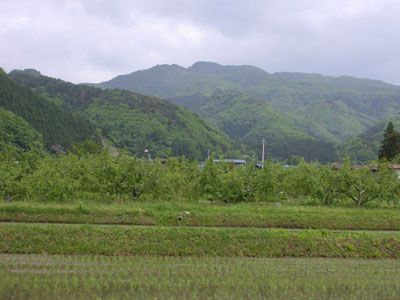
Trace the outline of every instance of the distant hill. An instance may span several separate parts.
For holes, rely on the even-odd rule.
[[[135,91],[141,93],[164,97],[185,96],[183,95],[193,94],[223,87],[229,88],[234,86],[233,85],[225,81],[214,76],[210,76],[207,74],[196,73],[177,65],[158,65],[147,70],[134,72],[128,75],[121,75],[109,81],[100,84],[102,87],[123,89]]]
[[[127,150],[133,154],[143,157],[145,148],[150,150],[152,156],[160,157],[184,155],[189,158],[204,159],[207,154],[207,149],[211,149],[215,153],[221,154],[234,153],[234,143],[223,133],[203,120],[191,111],[156,97],[143,95],[125,90],[110,89],[106,90],[86,85],[78,85],[45,76],[33,76],[23,71],[13,71],[9,75],[15,81],[50,99],[54,102],[80,113],[91,121],[107,135],[117,147]]]
[[[332,150],[328,151],[329,145],[336,147],[340,155],[346,142],[394,115],[400,111],[400,87],[376,80],[360,79],[348,76],[333,77],[316,74],[292,73],[270,73],[253,66],[225,66],[210,62],[198,62],[187,69],[176,65],[163,65],[117,77],[100,85],[106,88],[118,88],[141,92],[166,98],[212,120],[218,127],[232,137],[243,141],[257,151],[257,145],[245,136],[249,134],[259,141],[264,136],[272,142],[270,152],[273,157],[284,158],[294,152],[303,156],[323,160],[328,159],[315,153],[331,153],[328,160],[335,160]],[[238,119],[244,120],[243,115],[251,125],[237,126]],[[323,147],[314,153],[310,153],[311,143]],[[295,146],[299,140],[305,143],[310,142],[310,146],[305,146],[303,151],[299,145]],[[362,159],[364,150],[353,152],[354,157]],[[281,137],[281,141],[275,137]]]
[[[390,117],[379,122],[375,125],[371,127],[369,127],[360,134],[346,141],[341,149],[342,156],[349,156],[358,161],[367,161],[372,160],[377,158],[377,154],[379,150],[383,136],[384,132],[388,125],[388,122],[391,121],[394,125],[396,130],[400,130],[400,115],[398,114]]]
[[[232,138],[250,147],[253,153],[259,155],[260,144],[263,137],[266,137],[268,142],[266,150],[267,156],[281,159],[285,159],[291,156],[296,156],[301,155],[308,161],[317,159],[324,162],[336,160],[336,156],[333,144],[327,141],[316,139],[305,131],[298,128],[296,120],[290,118],[267,103],[254,96],[247,95],[234,90],[214,90],[209,93],[198,94],[185,97],[171,98],[172,101],[185,106],[203,116],[213,122],[219,128]]]
[[[8,77],[4,71],[0,70],[0,107],[25,120],[34,131],[27,128],[26,124],[19,119],[12,116],[3,111],[2,118],[6,118],[12,122],[17,126],[15,130],[21,133],[25,127],[28,135],[32,135],[32,139],[36,139],[37,132],[43,137],[43,141],[47,149],[51,149],[52,145],[60,145],[67,149],[74,143],[92,139],[93,140],[97,139],[96,127],[86,119],[74,113],[68,108],[58,106],[45,97],[29,89],[18,84]],[[25,73],[32,78],[38,78],[39,74],[29,70]],[[21,139],[26,139],[22,134]],[[25,142],[21,141],[23,147]]]

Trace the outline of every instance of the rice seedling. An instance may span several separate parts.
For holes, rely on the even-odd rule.
[[[0,299],[20,299],[24,298],[41,299],[67,298],[82,299],[149,299],[230,299],[235,298],[248,299],[263,298],[286,299],[336,299],[340,298],[353,299],[397,299],[400,291],[400,260],[312,259],[292,258],[265,258],[187,257],[183,258],[138,256],[130,257],[24,255],[2,255],[0,257]]]

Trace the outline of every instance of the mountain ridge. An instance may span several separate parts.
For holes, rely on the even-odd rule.
[[[106,88],[116,88],[132,90],[140,90],[143,94],[156,95],[188,108],[202,116],[211,119],[218,125],[217,114],[215,110],[216,103],[214,97],[216,90],[226,94],[226,99],[219,98],[220,103],[225,103],[225,108],[232,122],[236,121],[234,115],[242,112],[230,110],[236,97],[230,97],[232,91],[242,94],[242,98],[254,97],[267,104],[280,113],[290,128],[290,123],[295,122],[297,126],[308,138],[333,143],[339,148],[348,140],[361,134],[382,120],[389,118],[400,110],[400,86],[373,79],[362,79],[346,75],[337,77],[317,74],[281,72],[269,73],[257,67],[248,65],[237,66],[231,65],[221,65],[217,63],[200,61],[187,68],[175,65],[160,65],[149,69],[133,72],[124,76],[124,82],[117,78],[99,84]],[[265,123],[264,125],[254,124],[264,128],[267,123],[259,119],[258,123]],[[253,109],[247,106],[248,113],[254,113]],[[219,127],[227,133],[227,128]],[[261,139],[264,132],[259,132]],[[271,154],[279,157],[279,153]],[[264,111],[270,110],[267,106]],[[252,145],[254,151],[256,145]]]
[[[23,71],[12,71],[8,75],[18,83],[52,100],[60,105],[70,108],[83,115],[101,129],[114,143],[118,147],[138,156],[144,156],[144,150],[150,150],[153,156],[159,157],[184,155],[189,158],[204,159],[208,149],[212,149],[216,154],[221,155],[233,150],[233,141],[215,127],[205,121],[192,112],[167,101],[153,96],[147,96],[130,91],[114,89],[105,89],[84,85],[78,85],[45,76],[33,76]]]
[[[55,145],[60,145],[66,149],[70,148],[74,143],[81,142],[90,139],[97,140],[98,136],[93,124],[78,114],[76,114],[67,108],[59,106],[42,95],[34,92],[30,89],[19,84],[14,81],[4,72],[0,72],[0,107],[24,119],[31,127],[42,135],[45,146],[49,150]],[[26,72],[33,78],[39,78],[36,73],[30,69]],[[22,122],[16,121],[17,124]]]

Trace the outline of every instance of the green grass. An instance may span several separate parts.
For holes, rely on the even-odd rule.
[[[150,257],[146,256],[126,257],[21,255],[0,255],[0,299],[187,299],[352,299],[397,299],[400,292],[400,260],[392,260],[294,259],[281,258],[276,259],[244,258],[212,258],[208,257],[198,258]]]
[[[101,225],[74,225],[3,223],[0,227],[0,253],[47,254],[66,254],[123,256],[134,255],[185,256],[267,257],[319,257],[374,258],[400,258],[400,232],[372,232],[313,230],[263,229],[251,228],[182,227]]]
[[[391,231],[400,229],[400,212],[396,209],[365,209],[283,206],[268,204],[247,204],[229,205],[206,203],[151,203],[138,202],[122,205],[93,205],[87,204],[59,205],[18,203],[0,204],[0,262],[0,299],[100,299],[258,299],[262,298],[291,299],[397,299],[400,292],[400,231]],[[46,222],[59,224],[42,224]]]
[[[179,225],[192,226],[233,227],[282,228],[350,230],[400,230],[400,210],[396,208],[389,209],[365,208],[342,208],[320,207],[290,206],[279,206],[272,204],[264,204],[260,203],[227,205],[204,202],[200,203],[140,202],[117,205],[81,205],[33,204],[21,202],[23,203],[0,204],[0,222],[24,222],[88,224],[116,224],[139,225],[153,225],[174,226]],[[183,216],[182,221],[178,221],[178,216]]]

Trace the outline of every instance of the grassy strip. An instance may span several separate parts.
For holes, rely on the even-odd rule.
[[[398,299],[400,287],[400,260],[375,260],[288,258],[186,257],[137,256],[133,257],[24,255],[4,255],[0,256],[0,299],[57,299],[61,298],[76,299]]]
[[[318,257],[363,258],[400,258],[400,233],[356,232],[338,232],[315,230],[302,230],[298,231],[281,229],[227,228],[161,227],[156,226],[148,227],[85,225],[65,225],[2,223],[0,227],[0,253],[53,254],[124,255],[198,256],[234,256],[257,257]]]
[[[0,204],[0,222],[25,222],[87,224],[115,224],[138,225],[154,225],[173,226],[180,225],[191,226],[234,227],[279,228],[353,230],[400,230],[400,211],[396,209],[368,209],[313,207],[287,206],[280,206],[257,204],[219,205],[207,203],[147,203],[140,202],[127,205],[105,205],[101,206],[67,205],[42,205],[25,203],[7,204]]]

